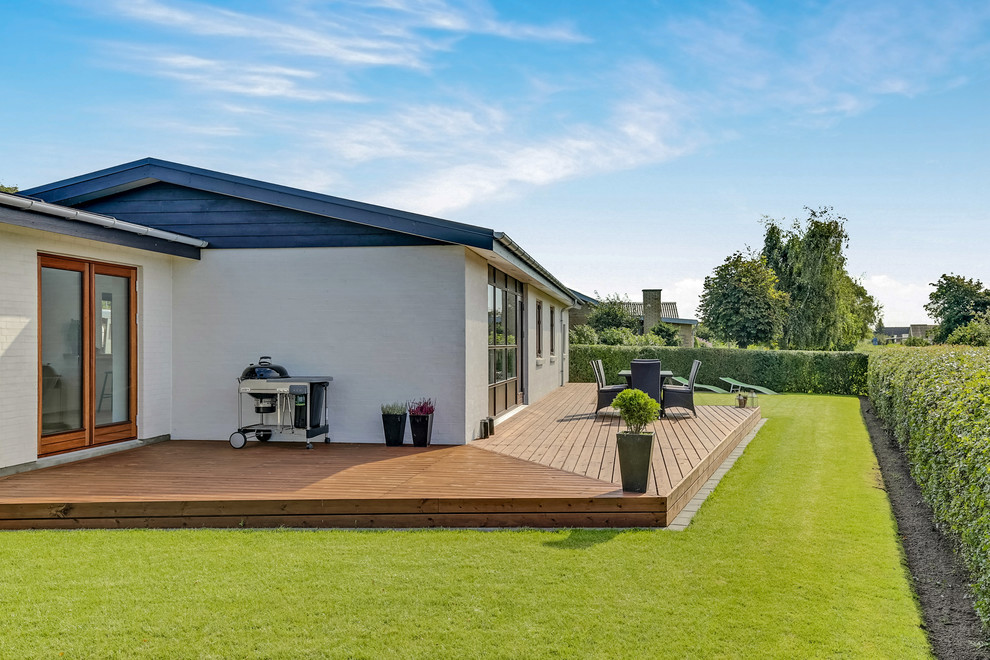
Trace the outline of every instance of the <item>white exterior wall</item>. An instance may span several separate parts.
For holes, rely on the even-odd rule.
[[[467,330],[465,322],[466,250],[458,245],[423,247],[396,247],[203,250],[201,262],[177,263],[174,270],[173,438],[226,439],[237,428],[236,377],[261,355],[269,355],[292,375],[333,376],[329,392],[331,439],[342,442],[383,442],[380,403],[429,396],[437,401],[432,441],[437,444],[462,444],[468,439],[465,412]],[[245,423],[258,421],[253,409],[245,405]],[[483,324],[478,335],[486,342]],[[482,298],[486,280],[481,281]]]
[[[474,439],[479,437],[481,419],[488,418],[488,263],[483,258],[469,251],[465,269],[465,311],[466,365],[465,438]]]
[[[532,286],[526,286],[527,357],[526,366],[528,371],[527,388],[527,403],[532,404],[562,385],[568,382],[568,376],[566,355],[567,347],[567,336],[561,332],[562,325],[567,323],[567,313],[563,311],[569,304]],[[542,301],[543,327],[543,358],[537,358],[537,332],[536,317],[538,301]],[[549,309],[551,305],[555,307],[557,319],[553,330],[556,334],[556,354],[550,354],[550,316]]]
[[[138,267],[138,438],[148,438],[171,433],[171,256],[9,225],[0,225],[0,389],[0,468],[36,461],[38,438],[38,252]]]

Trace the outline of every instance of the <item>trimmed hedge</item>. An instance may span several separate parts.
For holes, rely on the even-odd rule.
[[[975,581],[976,608],[984,623],[990,625],[990,441],[990,348],[937,346],[928,348],[908,348],[879,351],[870,356],[868,374],[869,396],[878,415],[893,432],[909,458],[912,474],[932,508],[938,524],[956,540]]]
[[[590,363],[592,359],[601,359],[610,384],[622,383],[617,371],[629,368],[632,358],[653,358],[661,360],[663,368],[686,378],[695,359],[702,361],[696,382],[728,388],[719,378],[724,376],[777,391],[822,394],[866,394],[867,355],[851,352],[750,350],[738,349],[586,345],[571,345],[569,374],[571,382],[595,382]]]

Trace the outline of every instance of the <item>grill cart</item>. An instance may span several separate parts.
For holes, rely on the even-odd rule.
[[[312,439],[325,434],[325,442],[330,443],[328,420],[328,387],[333,377],[289,376],[286,368],[270,363],[270,356],[262,356],[257,365],[252,364],[243,371],[238,381],[238,428],[228,439],[232,447],[239,449],[245,447],[249,434],[262,442],[270,440],[274,433],[288,433],[304,435],[307,449],[312,449]],[[245,395],[253,402],[254,412],[259,415],[258,423],[244,424]]]

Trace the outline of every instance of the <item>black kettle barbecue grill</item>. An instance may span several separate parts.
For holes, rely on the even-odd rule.
[[[307,448],[312,450],[312,438],[325,434],[325,442],[330,443],[328,420],[328,404],[327,389],[333,377],[292,377],[284,367],[271,363],[271,356],[262,356],[257,364],[252,364],[245,368],[238,380],[238,429],[230,437],[229,441],[232,447],[239,449],[245,447],[249,434],[263,442],[270,440],[274,433],[300,433],[305,435]],[[246,393],[253,402],[254,412],[260,416],[259,423],[245,425],[243,421],[244,403],[242,399]]]

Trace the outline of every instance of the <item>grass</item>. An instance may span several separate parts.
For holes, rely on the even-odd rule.
[[[923,658],[930,654],[903,564],[896,531],[855,397],[790,395],[759,398],[769,420],[684,533],[663,530],[455,531],[156,531],[0,532],[0,657],[381,657],[810,658],[814,657]],[[727,395],[703,395],[703,402],[729,402]]]

